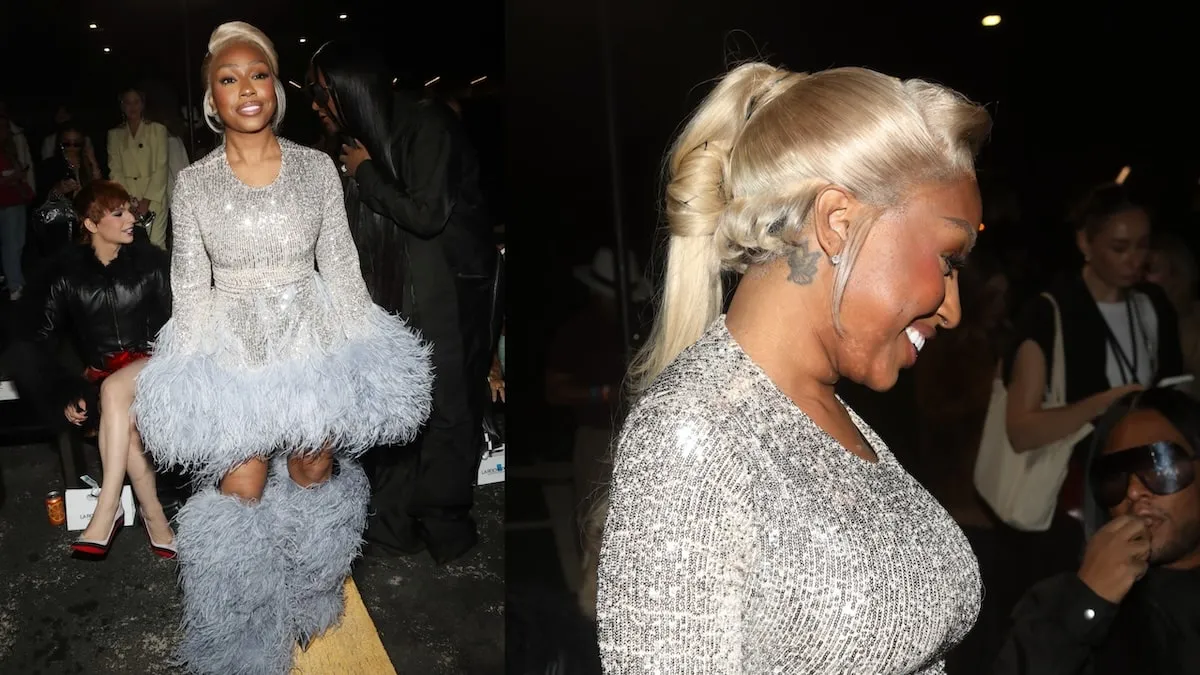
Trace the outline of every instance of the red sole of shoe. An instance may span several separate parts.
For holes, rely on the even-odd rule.
[[[152,552],[157,556],[164,559],[173,559],[177,557],[177,554],[173,552],[159,550],[157,549],[152,549]]]
[[[84,545],[73,544],[71,547],[73,551],[94,556],[102,556],[107,554],[108,550],[103,548]]]

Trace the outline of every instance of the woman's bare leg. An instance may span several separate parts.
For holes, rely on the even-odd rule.
[[[293,619],[284,611],[287,586],[277,515],[270,507],[276,498],[268,489],[264,495],[269,463],[263,458],[252,458],[223,475],[218,490],[208,480],[190,497],[177,516],[179,577],[183,593],[182,607],[184,634],[177,652],[187,671],[208,674],[244,673],[290,673],[295,640],[292,629]]]
[[[328,480],[332,472],[333,463],[332,450],[326,445],[317,453],[301,455],[294,455],[288,458],[288,468],[289,474],[294,482],[301,487],[308,487]]]
[[[144,453],[139,434],[134,426],[131,431],[126,470],[134,493],[138,501],[142,517],[146,524],[153,542],[162,545],[169,545],[173,543],[174,533],[159,501],[156,486],[154,467]]]
[[[118,507],[126,473],[132,427],[130,410],[134,396],[134,383],[136,376],[146,364],[144,359],[127,366],[107,377],[101,385],[100,398],[101,417],[99,426],[98,439],[103,471],[101,490],[92,519],[80,537],[87,539],[102,539],[110,531]]]
[[[220,490],[223,494],[236,496],[247,502],[256,502],[261,499],[266,482],[269,465],[266,459],[254,458],[231,470],[220,482]]]

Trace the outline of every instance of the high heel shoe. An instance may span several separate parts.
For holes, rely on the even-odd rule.
[[[177,555],[177,550],[175,544],[159,544],[154,541],[144,516],[142,522],[149,541],[150,550],[156,555],[165,559],[174,559]]]
[[[104,540],[96,540],[86,539],[81,536],[70,545],[73,551],[86,555],[96,557],[104,557],[108,553],[117,529],[123,525],[125,515],[122,506],[118,505],[110,531]]]

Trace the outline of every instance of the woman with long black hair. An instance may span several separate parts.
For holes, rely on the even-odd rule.
[[[95,159],[87,148],[87,137],[82,128],[73,121],[68,120],[59,126],[55,136],[55,152],[39,165],[38,183],[44,191],[35,203],[40,205],[34,212],[33,232],[39,254],[44,257],[49,257],[75,241],[80,235],[80,224],[71,203],[83,187],[102,176]]]
[[[435,379],[431,420],[413,447],[402,453],[386,451],[373,454],[393,464],[373,467],[373,515],[368,525],[366,539],[387,552],[414,553],[426,548],[438,564],[463,556],[478,540],[470,512],[480,453],[483,410],[489,391],[486,379],[491,361],[489,312],[497,252],[479,181],[479,163],[457,116],[449,108],[405,88],[393,92],[391,76],[376,58],[349,44],[332,42],[321,47],[312,58],[309,90],[326,132],[342,137],[341,171],[349,178],[345,191],[347,213],[366,283],[375,303],[402,314],[432,344]]]

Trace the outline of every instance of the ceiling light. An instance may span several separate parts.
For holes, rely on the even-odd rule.
[[[393,86],[397,85],[398,81],[398,77],[395,77],[392,82]]]
[[[95,23],[89,23],[88,28],[93,30],[98,29],[98,25]]]
[[[1122,167],[1115,181],[1117,185],[1123,185],[1127,179],[1131,172],[1131,167],[1127,165],[1127,166]]]
[[[341,20],[345,20],[348,19],[348,15],[343,13],[344,14],[341,14],[337,17]]]
[[[303,44],[307,42],[307,38],[302,37],[300,38],[299,39],[299,43]]]
[[[483,82],[487,79],[486,75],[471,81],[469,85],[473,86]]]
[[[984,16],[981,23],[985,27],[993,27],[998,26],[1001,22],[1001,16],[996,14]]]
[[[980,223],[978,227],[978,231],[981,232],[985,231],[986,227],[984,223]]]
[[[108,47],[104,47],[103,50],[104,53],[110,53],[111,51],[112,50]]]
[[[440,76],[436,76],[424,84],[425,87],[430,87],[440,81]]]

